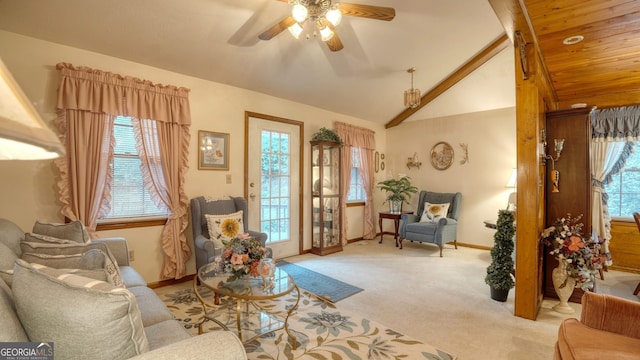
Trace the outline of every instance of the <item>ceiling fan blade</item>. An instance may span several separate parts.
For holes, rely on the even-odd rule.
[[[258,38],[262,40],[269,40],[276,36],[285,30],[296,22],[291,16],[288,16],[259,35]]]
[[[394,19],[395,15],[395,8],[359,4],[339,3],[339,8],[343,15],[360,17],[374,19],[379,20],[390,21]]]
[[[320,20],[316,25],[319,31],[325,26],[326,26],[333,32],[333,36],[328,40],[324,41],[329,49],[333,52],[341,51],[344,47],[342,42],[338,35],[334,26],[329,22],[325,20]]]
[[[338,35],[334,29],[334,34],[332,38],[325,42],[327,46],[332,52],[336,52],[342,50],[344,47],[342,42]]]

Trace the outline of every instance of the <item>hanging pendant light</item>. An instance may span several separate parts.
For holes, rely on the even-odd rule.
[[[413,73],[417,70],[413,67],[407,70],[411,75],[411,88],[404,92],[404,103],[405,107],[410,108],[414,108],[418,107],[421,101],[420,89],[414,89],[413,84]]]

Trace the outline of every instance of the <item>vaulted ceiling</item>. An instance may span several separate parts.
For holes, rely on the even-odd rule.
[[[403,93],[410,85],[410,77],[406,69],[416,67],[414,85],[425,94],[452,75],[471,59],[503,35],[504,30],[487,0],[421,0],[417,1],[371,0],[351,0],[347,2],[395,8],[395,17],[392,22],[345,16],[336,28],[345,49],[333,53],[317,38],[295,40],[286,30],[269,41],[258,40],[259,35],[290,14],[291,6],[286,1],[270,0],[108,0],[0,0],[0,29],[218,82],[256,91],[383,124],[388,123],[404,110]],[[506,48],[456,84],[450,82],[447,90],[407,119],[413,120],[515,106],[513,52]]]
[[[514,10],[516,4],[522,4],[531,29],[533,45],[539,48],[559,109],[581,102],[602,107],[635,104],[640,100],[640,8],[637,0],[432,0],[408,1],[380,0],[353,0],[348,2],[395,8],[396,15],[392,22],[345,16],[336,29],[344,46],[340,52],[332,52],[317,38],[296,40],[285,31],[268,41],[259,40],[257,36],[288,15],[292,6],[281,0],[109,0],[0,0],[0,29],[255,91],[260,92],[383,124],[394,125],[400,122],[515,106],[513,38],[504,15]],[[404,110],[403,93],[411,83],[406,69],[416,67],[414,86],[422,91],[427,105],[415,110]],[[564,45],[563,39],[584,36],[582,43]],[[501,40],[505,29],[512,41]]]

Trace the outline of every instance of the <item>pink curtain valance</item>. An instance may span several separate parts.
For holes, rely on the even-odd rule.
[[[96,113],[103,113],[115,116],[129,116],[141,119],[152,119],[163,122],[173,122],[182,125],[190,125],[191,123],[188,95],[190,90],[186,88],[169,85],[154,84],[149,81],[129,76],[125,76],[81,66],[77,67],[67,63],[58,63],[57,67],[62,77],[58,91],[57,108],[62,109],[90,111]]]
[[[336,131],[341,138],[344,144],[347,146],[357,147],[371,150],[375,150],[375,131],[368,129],[344,123],[340,122],[335,122],[334,126]]]

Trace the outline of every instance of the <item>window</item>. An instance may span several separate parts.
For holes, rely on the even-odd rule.
[[[152,201],[148,192],[144,187],[142,173],[140,167],[141,160],[138,155],[131,118],[119,116],[115,119],[114,126],[114,135],[116,142],[112,167],[113,182],[111,186],[111,210],[107,216],[102,219],[111,219],[134,218],[158,216],[165,216],[169,213],[158,208]]]
[[[352,155],[353,165],[351,169],[351,175],[348,193],[347,196],[347,202],[364,202],[366,199],[365,192],[363,188],[359,159],[359,148],[353,146],[352,151]]]
[[[609,184],[605,185],[605,189],[608,196],[608,204],[609,212],[612,217],[632,218],[632,213],[640,211],[640,152],[638,148],[638,143],[636,143],[635,150],[627,160],[622,170],[617,175],[613,176],[612,180]]]

